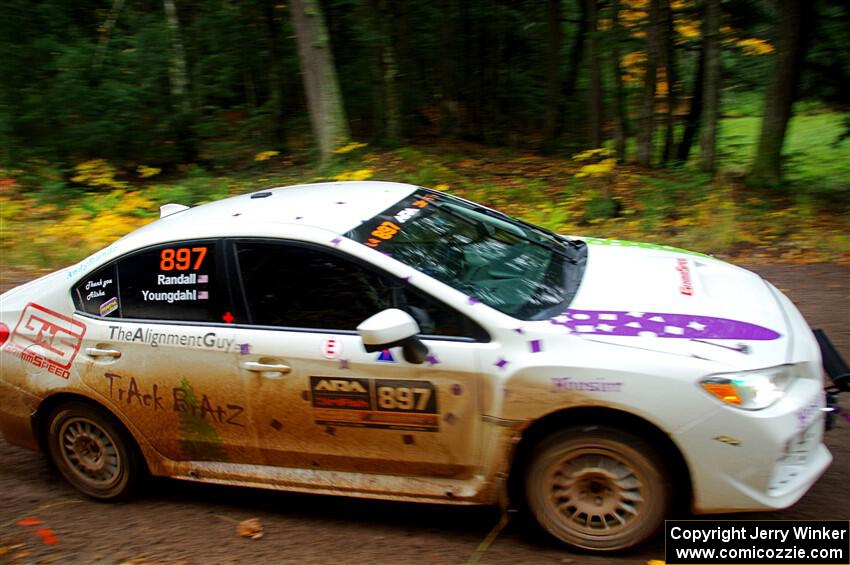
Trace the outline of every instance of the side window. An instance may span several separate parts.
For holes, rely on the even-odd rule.
[[[220,321],[219,303],[222,302],[218,289],[222,286],[215,280],[215,244],[211,242],[181,242],[157,247],[120,259],[117,263],[116,272],[119,286],[121,318],[215,322]]]
[[[242,242],[237,244],[238,263],[251,320],[257,325],[336,330],[353,330],[366,318],[392,305],[392,290],[383,278],[337,256],[310,248],[263,242]]]
[[[121,316],[118,294],[118,283],[113,263],[86,276],[74,289],[74,301],[79,310],[96,316],[117,318]]]
[[[487,340],[487,333],[471,320],[400,280],[377,272],[335,254],[309,247],[266,242],[239,242],[237,246],[237,257],[244,291],[252,322],[257,325],[330,330],[354,330],[365,319],[387,308],[399,308],[411,314],[418,321],[422,335],[462,337],[471,337],[478,340]]]

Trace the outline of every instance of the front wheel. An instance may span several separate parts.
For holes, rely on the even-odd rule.
[[[532,455],[525,478],[525,493],[529,510],[541,527],[563,542],[581,549],[599,551],[618,551],[640,544],[653,535],[661,526],[671,507],[671,489],[667,471],[657,454],[639,437],[611,427],[589,426],[569,428],[554,434],[540,443]]]
[[[117,500],[130,494],[138,481],[141,471],[140,458],[132,441],[117,421],[110,415],[90,405],[79,402],[68,402],[57,407],[49,417],[46,437],[48,453],[55,466],[70,484],[88,496],[102,500]]]

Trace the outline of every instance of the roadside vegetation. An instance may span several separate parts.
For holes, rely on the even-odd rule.
[[[794,117],[789,134],[788,184],[784,190],[759,191],[745,188],[738,166],[747,163],[757,129],[757,118],[728,117],[721,125],[720,150],[725,166],[714,178],[689,166],[653,170],[616,162],[610,149],[602,148],[561,156],[542,156],[534,152],[458,142],[424,142],[396,149],[383,149],[356,142],[340,149],[329,165],[320,168],[310,163],[309,155],[261,151],[244,156],[240,167],[228,166],[229,172],[193,165],[182,166],[167,174],[153,167],[119,168],[104,160],[84,161],[68,172],[52,170],[47,162],[27,172],[4,168],[0,173],[0,249],[3,271],[36,272],[70,264],[158,217],[158,206],[171,202],[193,205],[269,187],[309,182],[368,179],[407,182],[436,188],[469,198],[562,233],[663,243],[723,257],[747,261],[850,262],[850,138],[838,142],[846,115],[825,112]]]

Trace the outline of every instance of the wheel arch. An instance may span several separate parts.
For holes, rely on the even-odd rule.
[[[673,485],[674,512],[678,514],[689,511],[693,497],[690,471],[682,452],[669,436],[653,423],[635,414],[614,408],[583,406],[559,410],[548,414],[534,421],[523,430],[519,440],[514,448],[509,467],[507,493],[512,505],[524,507],[525,503],[524,497],[523,478],[535,448],[539,443],[551,434],[569,427],[588,426],[606,426],[625,430],[646,440],[664,462]]]
[[[43,399],[40,403],[31,417],[31,426],[40,450],[45,454],[49,454],[47,447],[47,432],[50,414],[60,405],[70,402],[77,402],[86,404],[103,412],[113,419],[131,443],[131,448],[135,449],[146,473],[150,471],[145,451],[138,439],[121,417],[105,405],[85,395],[69,392],[58,392]]]

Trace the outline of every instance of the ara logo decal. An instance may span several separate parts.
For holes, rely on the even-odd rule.
[[[377,361],[382,362],[389,362],[394,363],[395,361],[394,357],[389,349],[385,349],[379,353],[378,358],[377,356]]]
[[[350,379],[322,379],[313,384],[313,391],[319,391],[342,392],[349,392],[366,393],[367,391],[365,387],[358,380]]]

